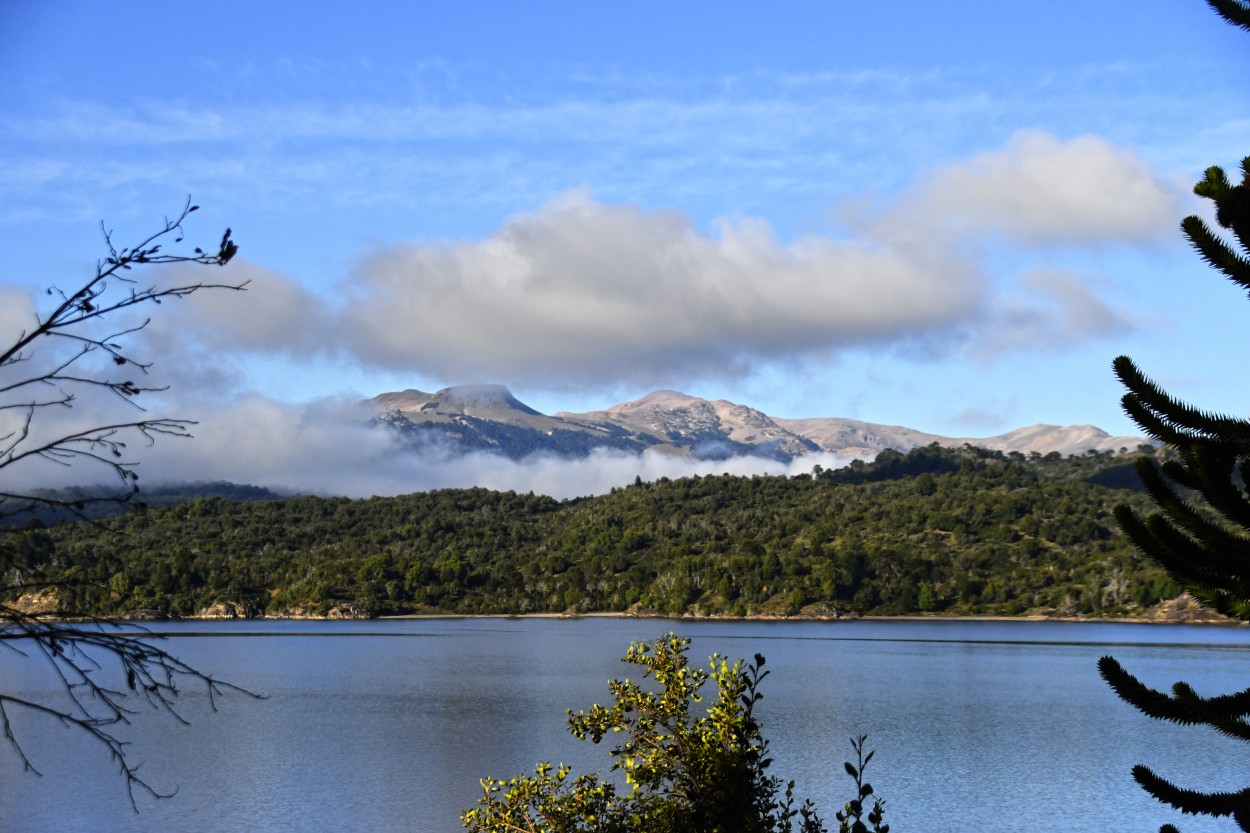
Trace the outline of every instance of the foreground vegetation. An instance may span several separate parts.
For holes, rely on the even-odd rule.
[[[461,814],[463,826],[474,833],[504,833],[515,831],[626,833],[705,833],[713,830],[753,833],[822,833],[826,830],[810,801],[796,806],[793,783],[768,773],[772,761],[753,707],[763,696],[758,684],[769,674],[759,653],[748,666],[713,654],[707,669],[691,668],[686,655],[690,640],[668,632],[651,643],[632,643],[624,659],[639,669],[649,688],[628,679],[611,681],[613,706],[594,705],[589,711],[569,712],[569,731],[579,739],[598,743],[611,736],[613,767],[625,776],[624,790],[595,771],[571,778],[569,767],[538,763],[532,775],[522,774],[508,780],[485,779],[478,806]],[[863,753],[858,769],[846,764],[857,784],[856,798],[838,816],[842,831],[870,831],[859,819],[865,811],[863,800],[872,794],[871,786],[862,783]],[[883,802],[878,798],[869,811],[876,833],[888,833],[889,827],[881,822]],[[715,682],[715,695],[700,695],[705,683]],[[706,698],[706,714],[691,713]]]
[[[1128,459],[1103,453],[1066,458],[930,446],[904,454],[887,450],[873,463],[793,477],[712,476],[640,483],[597,497],[562,502],[541,496],[468,489],[359,500],[308,497],[254,501],[201,498],[171,506],[139,508],[109,524],[65,523],[0,538],[0,568],[19,593],[26,575],[62,583],[60,608],[99,615],[198,615],[210,608],[238,615],[347,615],[608,612],[715,615],[982,614],[1130,615],[1179,593],[1179,587],[1120,534],[1111,513],[1115,503],[1146,507]]]
[[[624,775],[624,786],[596,771],[572,777],[568,766],[539,762],[531,775],[522,773],[508,780],[482,779],[483,794],[476,807],[461,813],[462,825],[473,833],[755,833],[823,833],[827,830],[811,801],[796,802],[794,784],[768,772],[773,762],[753,707],[764,697],[759,685],[767,675],[764,656],[756,653],[750,665],[713,654],[706,669],[690,666],[687,656],[690,640],[670,632],[649,643],[633,642],[623,660],[641,671],[641,682],[624,679],[609,682],[614,704],[568,713],[569,731],[580,740],[613,740],[611,771]],[[865,751],[866,735],[850,739],[857,761],[843,764],[855,787],[851,798],[835,815],[839,833],[890,833],[884,820],[885,800],[877,796],[863,774],[874,753]],[[702,692],[708,682],[715,682],[715,695]]]

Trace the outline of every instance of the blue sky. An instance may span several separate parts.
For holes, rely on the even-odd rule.
[[[1215,411],[1250,412],[1238,361],[1250,345],[1246,299],[1190,253],[1176,229],[1182,215],[1205,210],[1188,191],[1208,164],[1233,168],[1250,149],[1250,41],[1195,0],[1120,3],[1062,0],[1005,11],[1000,1],[590,4],[565,2],[112,4],[11,0],[0,9],[0,243],[6,253],[0,293],[15,318],[20,299],[88,272],[101,251],[101,220],[123,241],[141,235],[191,195],[200,206],[187,239],[211,242],[229,225],[243,249],[230,274],[253,280],[248,295],[196,299],[157,319],[141,337],[159,354],[173,406],[191,405],[206,423],[274,419],[390,390],[497,381],[543,412],[596,410],[664,388],[749,404],[775,416],[844,416],[961,437],[988,436],[1033,423],[1094,424],[1116,435],[1137,433],[1120,411],[1110,359],[1126,352],[1174,393]]]

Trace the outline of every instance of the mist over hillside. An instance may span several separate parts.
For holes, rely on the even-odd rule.
[[[797,476],[877,460],[883,451],[907,452],[932,446],[957,449],[966,446],[1033,458],[1135,453],[1146,440],[1139,437],[1113,437],[1093,426],[1031,426],[988,438],[948,438],[908,428],[837,418],[773,419],[754,409],[722,400],[710,401],[664,390],[601,411],[544,415],[515,398],[506,387],[495,385],[458,386],[431,393],[411,390],[382,394],[368,401],[365,410],[319,410],[313,423],[322,435],[336,437],[335,446],[354,448],[358,457],[303,455],[311,461],[302,481],[265,475],[241,478],[245,483],[164,478],[148,483],[135,500],[142,505],[164,506],[204,496],[234,500],[269,500],[300,495],[367,497],[479,486],[502,492],[533,493],[561,499],[595,496],[635,483],[696,476],[751,475]],[[105,485],[43,490],[47,495],[66,500],[100,499],[116,492]],[[1100,484],[1117,488],[1138,488],[1136,473],[1128,465],[1112,468],[1118,479]],[[196,471],[213,471],[199,442],[170,449],[190,452]],[[93,502],[85,514],[114,514],[119,507]],[[46,513],[38,519],[49,523],[66,518],[66,514]],[[381,411],[370,423],[364,415]]]
[[[635,482],[700,475],[793,475],[844,467],[854,460],[872,461],[884,449],[903,451],[934,444],[957,448],[965,445],[1025,454],[1083,454],[1087,451],[1134,451],[1142,437],[1112,437],[1092,426],[1032,426],[989,438],[944,437],[913,429],[832,417],[778,419],[744,404],[659,391],[594,412],[544,414],[518,400],[505,386],[456,386],[432,393],[409,389],[362,400],[358,397],[287,403],[250,395],[225,403],[189,400],[182,407],[197,418],[193,440],[159,442],[137,451],[143,496],[170,484],[225,482],[261,487],[277,493],[352,497],[393,496],[440,489],[477,487],[566,498],[599,495]],[[116,487],[116,483],[99,484],[95,471],[50,465],[28,471],[23,488]]]

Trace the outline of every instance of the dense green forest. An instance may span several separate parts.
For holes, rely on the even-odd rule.
[[[0,535],[0,567],[10,588],[59,581],[61,609],[104,615],[195,615],[220,602],[242,615],[381,615],[419,613],[626,612],[705,615],[1004,614],[1128,616],[1180,591],[1160,568],[1140,556],[1115,526],[1111,510],[1118,502],[1147,508],[1128,458],[1104,453],[1072,457],[1005,454],[967,447],[951,451],[934,445],[904,454],[887,450],[873,462],[797,476],[712,476],[641,482],[595,497],[564,501],[528,494],[468,488],[362,500],[310,497],[264,500],[195,499],[169,506],[143,505],[106,523],[64,523]]]

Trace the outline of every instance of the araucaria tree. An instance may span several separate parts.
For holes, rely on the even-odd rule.
[[[1174,451],[1161,466],[1148,457],[1137,460],[1138,473],[1159,511],[1143,517],[1123,506],[1115,513],[1121,527],[1139,549],[1162,564],[1172,577],[1205,605],[1228,616],[1250,621],[1250,468],[1250,421],[1201,411],[1170,396],[1143,374],[1131,360],[1121,355],[1113,365],[1126,390],[1123,407],[1142,429]],[[1250,292],[1250,156],[1241,162],[1241,181],[1234,185],[1220,167],[1210,167],[1193,190],[1214,203],[1216,221],[1225,233],[1217,233],[1196,215],[1182,220],[1183,234],[1207,263]],[[1147,715],[1184,725],[1204,725],[1233,738],[1250,741],[1250,688],[1234,694],[1202,697],[1188,683],[1176,682],[1170,695],[1145,686],[1109,656],[1099,662],[1100,673],[1120,697]],[[1178,787],[1143,765],[1133,769],[1133,777],[1155,798],[1185,813],[1233,818],[1242,830],[1250,831],[1250,787],[1236,792],[1206,792]],[[1208,0],[1208,5],[1230,23],[1250,31],[1250,4],[1244,0]],[[1175,833],[1176,828],[1166,824],[1161,831]]]
[[[119,770],[133,802],[136,789],[158,796],[158,790],[142,777],[119,730],[143,709],[165,712],[180,720],[176,707],[181,685],[202,684],[211,699],[225,690],[236,690],[172,656],[140,632],[77,615],[73,582],[47,580],[36,564],[44,562],[46,553],[28,553],[30,539],[10,534],[27,514],[43,508],[85,516],[91,502],[126,503],[138,490],[138,477],[129,443],[166,436],[189,437],[190,420],[152,417],[135,400],[158,389],[143,382],[150,365],[132,354],[124,342],[148,322],[131,316],[132,311],[210,289],[243,289],[245,284],[184,282],[187,273],[155,267],[189,264],[225,266],[238,251],[228,229],[215,249],[181,254],[164,251],[165,244],[182,242],[182,224],[197,207],[188,202],[181,212],[136,246],[118,249],[105,231],[106,256],[86,282],[71,288],[48,287],[44,309],[37,305],[28,326],[0,345],[0,660],[32,667],[23,673],[49,675],[60,692],[45,699],[0,688],[0,731],[27,771],[39,773],[29,737],[22,736],[13,718],[24,712],[28,728],[42,720],[76,729],[101,747]],[[33,470],[51,465],[94,467],[117,485],[91,498],[67,498],[27,487]],[[101,395],[125,401],[135,416],[109,419],[95,409]],[[153,281],[137,283],[136,269]],[[32,595],[51,603],[31,605]],[[68,410],[77,421],[60,419]]]

